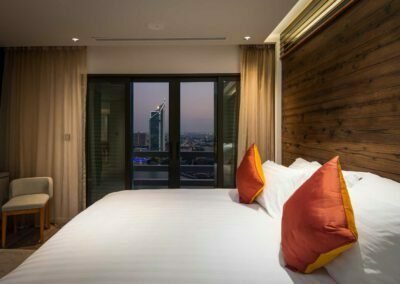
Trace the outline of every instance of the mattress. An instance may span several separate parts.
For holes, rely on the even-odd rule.
[[[169,189],[167,190],[135,190],[123,191],[110,194],[94,204],[74,218],[15,270],[2,279],[1,283],[59,284],[66,283],[198,283],[335,283],[325,270],[319,270],[309,276],[292,272],[284,268],[280,248],[280,220],[272,219],[258,204],[244,205],[237,202],[236,190],[224,189]]]

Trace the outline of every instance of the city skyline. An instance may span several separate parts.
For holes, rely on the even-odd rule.
[[[186,82],[181,84],[181,134],[187,133],[214,134],[214,82]],[[165,82],[147,83],[137,82],[133,84],[133,116],[133,133],[137,133],[141,132],[149,134],[149,127],[148,122],[152,111],[161,104],[164,103],[164,134],[169,134],[169,84]]]
[[[148,132],[133,132],[133,144],[135,148],[142,149],[147,149],[151,151],[164,151],[167,149],[169,140],[168,133],[165,133],[164,128],[164,120],[165,102],[163,102],[150,112],[150,117],[148,121]],[[202,133],[190,130],[192,131],[187,133],[182,133],[180,138],[181,142],[181,147],[192,149],[196,148],[199,149],[200,145],[204,147],[208,142],[214,135],[213,133]]]

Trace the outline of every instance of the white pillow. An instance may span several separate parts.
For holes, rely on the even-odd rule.
[[[309,162],[299,157],[293,164],[288,167],[283,166],[271,161],[267,161],[262,165],[266,182],[263,192],[255,199],[261,206],[265,208],[271,217],[281,217],[284,204],[289,198],[306,180],[310,178],[315,171],[322,165],[317,162]],[[360,180],[360,178],[357,172],[349,172],[343,171],[344,178],[348,187],[350,188]]]
[[[353,187],[360,181],[361,181],[362,177],[364,173],[360,172],[350,171],[342,171],[344,179],[348,188],[352,188]]]
[[[349,193],[355,216],[356,227],[359,235],[358,243],[325,267],[329,273],[338,283],[399,283],[400,279],[400,269],[399,265],[400,259],[400,183],[395,182],[372,174],[364,174],[363,179],[352,188],[349,188]]]
[[[281,165],[279,165],[271,161],[267,161],[262,165],[265,178],[265,186],[263,192],[255,199],[259,204],[267,210],[268,214],[274,217],[280,217],[282,214],[283,206],[286,201],[307,178],[306,173],[302,170],[291,169]]]
[[[316,161],[310,162],[302,158],[297,158],[289,167],[289,168],[296,169],[308,169],[316,171],[318,168],[322,166],[321,164]]]
[[[297,158],[288,168],[315,172],[315,171],[319,169],[322,165],[316,161],[314,161],[310,162],[302,158]],[[351,171],[342,171],[346,184],[349,188],[354,186],[361,180],[362,176],[363,173]]]

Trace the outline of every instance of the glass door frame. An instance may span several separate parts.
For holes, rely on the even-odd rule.
[[[177,93],[176,100],[177,98],[176,106],[178,106],[177,112],[178,116],[177,124],[178,126],[177,132],[175,137],[177,145],[176,148],[176,153],[178,158],[177,171],[178,179],[177,183],[178,187],[181,187],[180,172],[181,167],[180,162],[181,153],[180,152],[180,141],[181,133],[180,129],[181,125],[181,119],[180,121],[181,114],[180,110],[181,102],[181,83],[187,83],[210,82],[214,83],[214,139],[214,160],[217,165],[217,169],[215,172],[214,180],[214,184],[212,185],[205,184],[201,182],[191,182],[192,186],[196,186],[200,187],[204,186],[211,187],[218,187],[218,168],[220,167],[218,159],[218,140],[219,142],[218,129],[219,124],[218,119],[218,77],[213,77],[203,76],[201,77],[194,77],[176,78],[175,80],[177,84]]]
[[[224,80],[237,81],[240,91],[240,74],[236,73],[227,73],[219,74],[215,74],[88,74],[88,81],[113,81],[125,84],[126,96],[126,155],[126,170],[125,179],[126,189],[133,189],[132,185],[133,171],[132,157],[133,153],[133,103],[132,88],[134,82],[169,82],[169,154],[170,158],[169,163],[169,177],[168,188],[180,188],[180,124],[180,82],[215,82],[214,105],[214,150],[217,166],[215,181],[215,187],[224,187],[223,174],[223,112],[223,84]],[[173,126],[170,121],[176,121],[178,126]],[[240,95],[238,95],[238,106],[240,105]],[[237,107],[237,112],[239,111],[239,107]]]
[[[218,123],[216,130],[217,141],[222,141],[216,144],[217,148],[217,164],[218,162],[217,171],[217,186],[220,188],[230,188],[227,186],[225,186],[224,177],[224,146],[223,142],[224,134],[224,123],[223,125],[224,117],[224,81],[236,81],[237,83],[238,94],[236,100],[237,106],[235,115],[239,119],[240,99],[240,74],[225,74],[217,77],[218,82],[217,85],[217,108],[216,119]],[[237,162],[237,151],[235,151],[235,161],[233,162],[234,170],[234,176],[236,176]],[[238,137],[239,121],[238,120],[235,131],[236,141],[237,143]],[[236,186],[236,180],[233,181],[235,188]],[[237,144],[236,147],[237,150]]]

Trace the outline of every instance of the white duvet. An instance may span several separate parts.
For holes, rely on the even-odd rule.
[[[283,267],[280,252],[280,219],[272,219],[258,204],[246,205],[237,203],[236,190],[220,189],[171,189],[169,190],[131,190],[110,194],[87,209],[72,220],[13,272],[3,278],[0,283],[62,284],[69,283],[203,283],[335,283],[323,269],[311,275],[303,275],[291,272]]]

